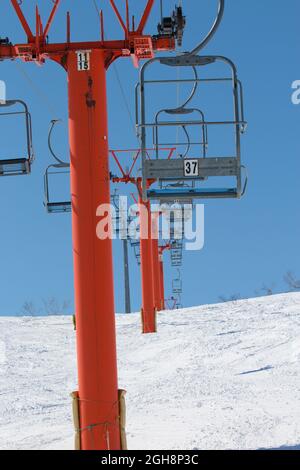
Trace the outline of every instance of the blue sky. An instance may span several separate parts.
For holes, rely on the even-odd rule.
[[[182,274],[184,286],[183,305],[189,306],[218,301],[219,296],[229,296],[238,292],[241,296],[253,296],[263,285],[274,286],[275,291],[284,290],[283,274],[290,269],[300,276],[299,261],[300,224],[299,219],[300,186],[299,139],[298,125],[300,114],[300,107],[291,104],[291,83],[300,78],[297,47],[300,5],[297,0],[287,2],[227,0],[224,21],[205,53],[229,56],[237,64],[240,77],[244,84],[246,116],[249,123],[247,134],[243,139],[243,162],[248,167],[249,181],[247,194],[242,201],[214,201],[205,203],[205,248],[200,252],[185,253]],[[25,301],[33,301],[38,307],[45,298],[55,297],[61,302],[73,299],[73,283],[70,215],[48,216],[43,208],[43,172],[51,161],[47,145],[49,122],[56,117],[64,120],[55,135],[54,143],[60,156],[68,158],[66,73],[55,64],[48,61],[44,67],[7,61],[0,64],[0,79],[6,81],[8,97],[24,99],[32,111],[36,160],[31,177],[5,178],[0,179],[0,207],[1,219],[0,242],[2,249],[0,274],[1,280],[0,315],[13,315],[19,313]],[[65,36],[65,12],[69,9],[72,15],[72,39],[97,40],[99,28],[93,1],[63,0],[50,36],[50,41],[61,41]],[[108,73],[110,148],[123,148],[136,147],[136,140],[116,77],[115,69],[111,68]],[[184,0],[184,6],[188,21],[184,49],[189,50],[207,31],[216,11],[216,0]],[[8,0],[1,3],[0,30],[2,38],[8,36],[13,43],[24,41],[24,36]],[[139,76],[130,59],[121,59],[116,65],[130,108],[134,109],[134,86]],[[114,242],[116,311],[123,311],[123,274],[121,261],[122,242]],[[16,152],[19,144],[19,122],[10,127],[1,120],[1,157],[7,151]],[[140,309],[139,269],[131,251],[130,260],[133,310]],[[106,37],[121,38],[122,33],[108,8],[108,1],[97,1],[103,5],[106,13]],[[23,5],[28,17],[33,19],[35,3],[39,3],[43,16],[48,12],[52,2],[24,0]],[[166,292],[170,295],[171,282],[176,273],[171,268],[166,255]],[[155,8],[148,28],[149,32],[156,33],[157,17]],[[58,185],[59,191],[67,191],[68,180]],[[144,2],[131,1],[132,9],[140,8]],[[174,1],[167,0],[166,12],[173,7]]]

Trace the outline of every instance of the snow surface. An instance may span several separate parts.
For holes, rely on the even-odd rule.
[[[117,315],[118,337],[119,385],[127,390],[128,442],[130,449],[230,449],[286,448],[300,449],[300,387],[299,370],[300,348],[300,293],[295,293],[168,312],[159,315],[157,335],[140,335],[140,315]],[[23,318],[2,318],[0,324],[0,449],[73,449],[73,437],[70,392],[76,389],[75,338],[71,317]]]

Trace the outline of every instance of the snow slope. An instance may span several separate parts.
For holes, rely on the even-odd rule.
[[[119,385],[127,390],[128,428],[129,449],[219,449],[300,448],[300,385],[299,370],[300,348],[300,294],[296,293],[169,312],[159,315],[159,334],[146,336],[140,334],[140,315],[118,315]],[[75,339],[71,318],[63,317],[42,318],[0,318],[0,449],[73,449],[70,391],[76,390]]]

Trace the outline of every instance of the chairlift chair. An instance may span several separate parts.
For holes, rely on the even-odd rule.
[[[136,88],[136,121],[137,133],[141,143],[142,165],[142,189],[144,201],[151,200],[169,201],[189,199],[239,198],[244,194],[247,184],[247,176],[243,177],[244,168],[241,162],[241,134],[245,132],[246,124],[244,117],[243,96],[243,90],[242,85],[238,78],[237,70],[233,62],[226,57],[215,55],[198,55],[212,38],[220,25],[224,12],[225,0],[219,0],[218,14],[212,28],[204,40],[190,52],[171,57],[159,57],[151,59],[142,66],[140,73],[140,80]],[[206,82],[217,86],[223,83],[232,84],[233,104],[233,116],[230,120],[212,121],[206,121],[204,112],[197,106],[192,105],[199,86]],[[192,83],[193,88],[189,98],[185,103],[172,109],[159,109],[150,120],[146,97],[150,85],[158,86],[171,83],[176,85]],[[149,160],[146,154],[147,142],[150,130],[153,136],[154,146],[158,149],[163,146],[159,136],[162,128],[173,129],[183,128],[187,138],[186,150],[183,154],[179,154],[177,158],[162,159],[158,151],[155,159]],[[214,126],[232,129],[235,143],[235,149],[230,156],[219,155],[209,156],[207,151],[208,145],[208,130]],[[185,68],[193,71],[194,77],[190,79],[177,78],[171,79],[149,79],[146,73],[153,64],[158,64],[169,69]],[[217,75],[210,78],[199,78],[198,69],[210,68],[211,64],[224,64],[230,69],[230,75],[223,76]],[[202,182],[217,177],[233,177],[235,182],[232,186],[209,188]],[[196,143],[190,141],[189,130],[199,127],[203,140],[196,145],[202,145],[202,154],[194,153]],[[149,187],[149,181],[159,183],[159,187]],[[169,118],[173,114],[173,120]],[[167,115],[169,119],[163,118]],[[194,117],[195,113],[199,116]]]
[[[182,249],[180,250],[171,250],[170,256],[171,258],[171,266],[174,267],[181,267],[182,265],[183,256],[182,255]]]
[[[50,180],[51,176],[55,176],[65,174],[65,175],[69,174],[69,169],[70,167],[68,163],[63,164],[56,163],[58,164],[53,164],[49,166],[46,170],[44,177],[44,185],[45,199],[44,204],[46,209],[48,213],[67,213],[71,212],[72,208],[71,201],[69,200],[54,200],[50,191]]]
[[[8,176],[27,175],[31,173],[31,166],[34,159],[34,155],[32,137],[32,124],[31,115],[25,102],[21,100],[10,100],[3,102],[0,101],[0,110],[4,109],[11,106],[20,105],[23,109],[19,111],[8,111],[0,112],[0,116],[15,116],[19,115],[24,116],[25,120],[26,147],[26,151],[24,156],[20,157],[8,158],[0,160],[0,176]]]
[[[50,178],[60,175],[68,175],[70,172],[70,164],[60,159],[56,154],[53,149],[51,141],[53,131],[57,123],[61,121],[56,119],[51,121],[51,123],[48,138],[48,144],[49,150],[51,154],[55,161],[55,163],[48,166],[45,173],[44,178],[44,192],[45,196],[44,205],[48,213],[71,213],[72,207],[71,200],[64,200],[53,198],[52,193],[50,190]]]
[[[231,198],[239,198],[245,193],[246,181],[243,187],[241,156],[241,134],[245,131],[246,125],[244,118],[242,84],[238,79],[235,65],[229,59],[219,56],[197,56],[183,55],[175,58],[158,58],[150,60],[143,66],[140,76],[139,92],[140,112],[137,116],[137,127],[141,139],[143,186],[143,198],[164,201],[170,201],[186,199]],[[204,114],[200,109],[193,107],[186,108],[187,104],[172,110],[160,110],[155,116],[153,122],[147,122],[146,117],[146,97],[147,84],[157,84],[174,82],[179,83],[186,82],[186,80],[146,80],[146,71],[149,66],[156,62],[169,67],[204,67],[214,63],[221,62],[225,63],[231,69],[231,77],[197,78],[192,79],[195,83],[210,82],[217,84],[224,82],[232,82],[234,103],[232,120],[216,121],[205,121]],[[159,129],[164,128],[183,128],[187,135],[187,151],[178,158],[166,159],[159,158],[158,151],[155,159],[150,160],[146,158],[145,149],[147,145],[147,131],[150,127],[153,131],[155,148],[164,147],[159,138]],[[207,153],[208,139],[208,133],[207,128],[210,126],[230,126],[234,129],[235,147],[234,155],[227,157],[219,156],[209,157]],[[207,188],[198,184],[212,177],[234,177],[236,182],[234,187],[225,187]],[[189,141],[188,129],[196,126],[202,128],[202,156],[196,155],[192,152],[196,144]],[[183,116],[179,119],[166,121],[159,118],[163,113]],[[154,180],[160,183],[160,189],[148,189],[148,180]],[[199,114],[199,118],[182,119],[185,116],[190,115],[195,112]],[[188,103],[195,95],[197,89],[195,85]]]
[[[113,205],[115,210],[112,214],[112,218],[111,220],[113,233],[115,236],[119,235],[123,238],[127,238],[128,236],[127,232],[127,228],[122,226],[122,222],[123,220],[121,214],[121,210],[119,204],[119,195],[117,190],[115,189],[113,193],[111,193],[111,201]]]
[[[140,266],[141,262],[140,242],[140,240],[139,238],[135,238],[129,237],[130,246],[133,248],[134,254],[136,258],[138,266]]]
[[[178,278],[173,279],[172,284],[172,290],[173,294],[182,294],[182,281],[179,275]]]
[[[141,264],[141,256],[140,245],[140,241],[137,241],[137,240],[133,243],[131,243],[131,246],[133,246],[134,252],[137,262],[138,266],[142,265]]]
[[[171,263],[172,267],[181,267],[183,260],[183,250],[184,228],[184,215],[180,210],[179,212],[175,211],[170,214],[170,247],[171,245],[170,253]],[[177,204],[179,207],[181,206]]]
[[[183,258],[183,244],[182,240],[171,240],[170,242],[171,246],[170,253],[171,263],[172,267],[180,267],[182,266]]]
[[[181,296],[181,293],[177,293],[175,297],[174,301],[175,299],[174,309],[177,310],[182,309],[183,307]]]

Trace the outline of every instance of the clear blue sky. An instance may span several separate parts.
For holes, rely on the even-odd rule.
[[[243,296],[253,296],[264,284],[275,285],[275,291],[284,290],[283,274],[290,269],[300,276],[299,261],[300,142],[299,133],[300,108],[291,104],[291,82],[300,78],[298,53],[300,4],[298,0],[280,1],[267,0],[261,1],[227,0],[223,23],[206,52],[231,57],[236,64],[245,89],[246,116],[249,123],[247,135],[243,140],[243,160],[249,171],[249,185],[246,197],[240,201],[216,201],[206,203],[206,243],[202,252],[185,253],[183,272],[184,289],[183,302],[185,306],[216,302],[220,295],[227,296],[237,293]],[[1,280],[0,315],[17,314],[25,301],[32,301],[39,305],[43,298],[55,297],[60,301],[73,299],[73,284],[70,215],[48,216],[43,208],[43,172],[51,160],[46,146],[50,119],[63,118],[64,123],[56,134],[55,144],[60,155],[68,156],[66,74],[56,64],[49,62],[41,68],[31,64],[17,64],[13,62],[1,62],[0,67],[0,78],[7,83],[8,98],[21,98],[29,104],[33,119],[36,160],[31,177],[0,179],[0,202],[1,224],[0,236],[1,256],[0,276]],[[50,37],[51,42],[65,38],[65,12],[69,9],[72,14],[73,39],[96,39],[99,27],[92,0],[63,0]],[[113,69],[108,72],[109,96],[110,148],[136,147],[136,141]],[[216,10],[216,0],[185,0],[184,4],[188,22],[184,49],[190,49],[201,35],[205,35]],[[24,41],[24,35],[8,0],[3,0],[0,7],[0,37],[8,36],[14,43]],[[130,59],[121,59],[117,65],[130,106],[134,107],[134,88],[138,75]],[[122,247],[120,242],[114,242],[116,311],[123,311],[123,272],[121,263]],[[17,151],[19,126],[9,128],[1,120],[1,156],[11,145],[11,152]],[[140,306],[139,271],[132,253],[130,254],[133,309],[138,310]],[[122,34],[107,7],[108,1],[101,0],[106,12],[106,35],[117,39]],[[33,19],[35,3],[39,4],[45,16],[52,3],[47,1],[23,0],[24,11]],[[166,261],[166,291],[170,294],[171,280],[174,274]],[[155,33],[157,18],[154,11],[148,32]],[[172,0],[166,0],[166,12],[175,4]],[[130,2],[140,7],[144,2]]]

